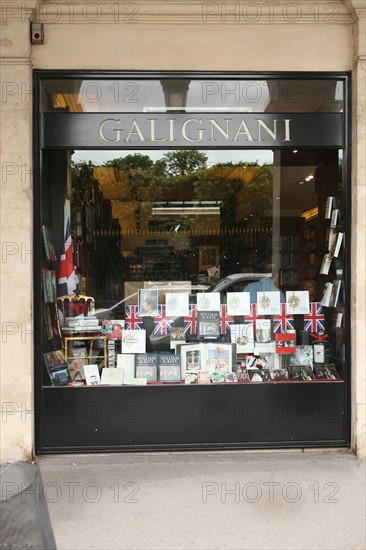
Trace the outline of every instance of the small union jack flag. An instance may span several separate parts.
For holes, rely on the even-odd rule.
[[[187,334],[196,334],[197,328],[197,313],[196,304],[190,304],[189,308],[189,316],[185,317],[184,318],[184,333]]]
[[[281,314],[273,317],[273,329],[274,333],[279,333],[284,332],[290,330],[294,330],[294,317],[291,315],[286,315],[286,304],[281,302]]]
[[[257,313],[257,304],[253,303],[252,305],[251,303],[251,315],[246,315],[244,316],[244,320],[247,322],[253,322],[253,325],[255,331],[256,329],[256,321],[259,319],[263,319],[266,317],[262,316],[258,316]]]
[[[230,334],[231,332],[231,326],[234,322],[234,317],[228,316],[227,315],[227,308],[226,304],[221,304],[220,323],[220,333],[223,334]]]
[[[320,302],[310,302],[310,314],[304,316],[304,330],[310,332],[317,333],[319,330],[324,331],[325,329],[325,318],[324,311],[323,307]]]
[[[159,313],[157,317],[154,317],[154,324],[153,335],[166,335],[171,333],[171,328],[174,323],[174,318],[166,318],[166,305],[159,305],[158,308]]]
[[[63,250],[60,259],[59,268],[58,291],[59,296],[68,294],[70,295],[76,293],[77,290],[78,278],[75,271],[72,238],[70,228],[70,201],[65,198],[64,201],[64,237]]]
[[[136,305],[130,305],[126,307],[125,328],[129,330],[140,330],[144,328],[144,319],[140,317],[139,318],[138,306]]]

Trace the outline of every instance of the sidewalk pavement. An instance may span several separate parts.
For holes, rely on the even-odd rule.
[[[349,451],[340,450],[310,451],[166,453],[53,456],[38,458],[45,494],[58,550],[89,549],[155,549],[210,549],[214,550],[263,549],[366,549],[365,522],[365,462],[357,460]]]

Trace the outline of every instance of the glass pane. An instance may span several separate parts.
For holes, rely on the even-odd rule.
[[[64,195],[70,196],[71,239],[78,276],[73,289],[95,299],[95,306],[88,306],[87,321],[100,323],[115,336],[117,354],[122,352],[121,330],[144,331],[143,353],[172,353],[178,350],[176,340],[199,347],[185,353],[180,379],[168,380],[168,370],[159,381],[184,382],[188,370],[192,381],[197,381],[197,370],[191,365],[211,346],[219,345],[227,354],[232,342],[236,344],[236,354],[221,359],[206,356],[202,377],[204,383],[224,381],[226,375],[258,379],[268,374],[268,380],[327,378],[341,378],[343,366],[343,250],[344,246],[342,160],[340,153],[333,149],[308,148],[295,150],[199,151],[153,151],[149,152],[79,151],[71,159],[68,151],[44,151],[43,190],[44,259],[42,270],[45,307],[54,297],[56,280],[61,276],[58,261],[62,252],[64,240],[63,205]],[[95,349],[93,359],[100,364],[106,361],[105,348]],[[48,323],[49,333],[44,339],[46,351],[53,337],[52,324]],[[75,323],[68,308],[64,320],[72,330]],[[76,354],[81,352],[72,340],[69,345]]]
[[[195,112],[285,112],[339,112],[343,110],[344,95],[342,82],[335,79],[309,80],[263,79],[259,80],[241,79],[226,80],[222,79],[202,79],[196,80],[170,78],[154,79],[105,80],[77,79],[53,80],[49,79],[42,81],[41,111],[75,112],[164,112],[168,111]]]

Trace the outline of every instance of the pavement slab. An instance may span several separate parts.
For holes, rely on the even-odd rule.
[[[43,492],[46,499],[58,550],[90,549],[153,550],[177,549],[181,550],[296,549],[362,549],[366,549],[365,518],[365,461],[360,461],[348,451],[342,450],[312,451],[254,452],[250,451],[117,454],[57,456],[43,456],[38,459],[44,485]]]

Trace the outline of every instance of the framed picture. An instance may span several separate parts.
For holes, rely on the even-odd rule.
[[[199,246],[199,271],[204,271],[212,267],[218,267],[220,263],[219,258],[219,246],[207,246]]]
[[[51,383],[54,386],[64,385],[70,383],[72,380],[70,372],[67,363],[66,359],[62,350],[57,350],[52,352],[47,352],[43,354],[44,359]]]
[[[248,371],[248,377],[250,382],[262,382],[269,381],[270,379],[270,373],[268,369],[252,369]]]
[[[178,346],[181,354],[181,360],[182,376],[189,372],[208,371],[211,373],[219,373],[224,375],[232,371],[234,365],[236,365],[236,348],[235,344],[217,343],[202,343],[200,344],[182,344]]]
[[[139,289],[138,294],[138,309],[140,317],[154,317],[158,316],[158,289]]]

